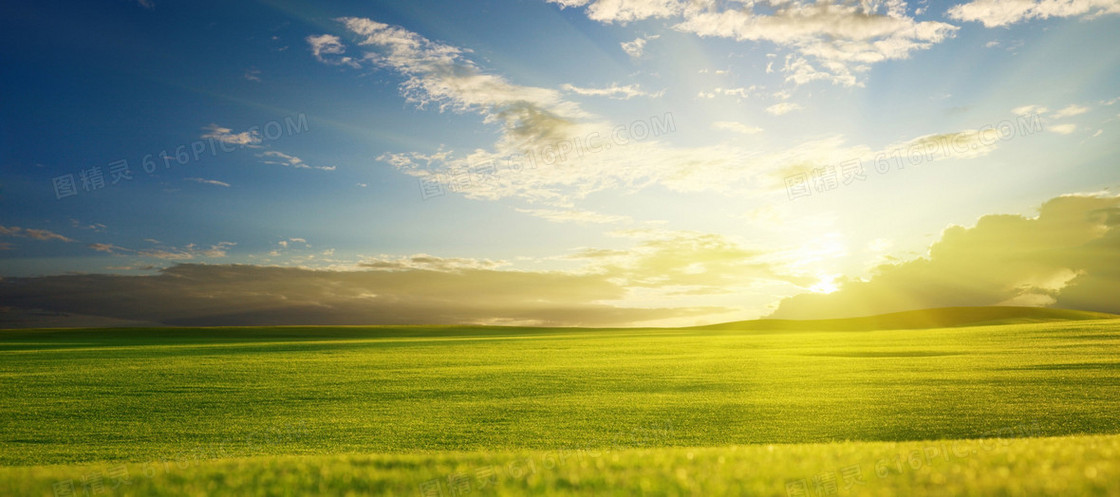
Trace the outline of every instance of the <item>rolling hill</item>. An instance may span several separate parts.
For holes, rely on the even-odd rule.
[[[922,329],[1014,324],[1111,319],[1119,319],[1120,315],[1104,313],[1063,309],[1004,306],[989,306],[985,307],[951,307],[916,310],[853,318],[814,320],[763,319],[722,323],[696,327],[692,329],[763,331],[860,331],[906,329]]]

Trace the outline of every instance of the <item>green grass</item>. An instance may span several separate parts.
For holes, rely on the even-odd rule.
[[[906,495],[985,496],[1120,495],[1120,436],[1083,436],[1060,438],[986,439],[945,442],[851,442],[831,444],[759,445],[706,448],[610,449],[561,451],[453,452],[434,454],[396,454],[309,456],[263,456],[252,458],[208,460],[189,458],[138,463],[0,468],[0,488],[12,495],[53,495],[57,485],[75,490],[77,496],[98,480],[108,495],[138,496],[351,495],[451,496],[456,495],[613,495],[720,496],[724,495],[789,496],[804,488],[811,495],[893,496]]]
[[[461,467],[560,452],[600,455],[570,468],[501,484],[511,494],[646,488],[652,493],[713,495],[740,488],[785,495],[785,480],[814,476],[826,467],[865,463],[919,441],[1032,436],[1114,435],[1120,430],[1120,321],[1100,320],[912,330],[749,332],[733,329],[540,329],[457,327],[391,327],[57,330],[0,331],[0,467],[0,489],[0,495],[51,494],[50,482],[84,476],[82,462],[102,469],[126,462],[135,469],[172,460],[171,468],[129,488],[138,494],[202,495],[291,480],[317,492],[350,488],[362,495],[388,491],[419,494],[418,484]],[[1116,475],[1116,436],[1034,439],[943,464],[942,483],[986,495],[1022,488],[1044,489],[1053,480],[1090,493],[1120,495],[1120,490],[1101,486],[1077,456],[1101,461],[1095,475]],[[868,477],[866,492],[883,495],[933,483],[934,474],[908,470],[893,478]],[[730,463],[716,468],[707,462],[722,457]],[[693,475],[676,483],[678,470]]]

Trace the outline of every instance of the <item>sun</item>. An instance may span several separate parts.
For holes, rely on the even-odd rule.
[[[838,286],[836,283],[836,279],[841,275],[837,274],[822,274],[818,274],[818,281],[809,288],[810,291],[815,293],[828,294],[832,293],[838,290]]]

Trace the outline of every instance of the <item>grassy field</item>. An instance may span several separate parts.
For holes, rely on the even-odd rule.
[[[837,495],[910,493],[997,495],[1118,495],[1120,412],[1120,321],[1094,320],[945,328],[857,331],[768,330],[746,332],[735,328],[621,330],[417,327],[54,330],[0,331],[0,467],[0,495],[54,495],[68,480],[78,496],[96,480],[107,495],[244,495],[258,484],[261,495],[331,493],[424,495],[438,480],[440,495],[464,495],[463,477],[476,494],[825,495],[832,488],[821,475],[835,473]],[[845,486],[839,472],[859,465],[865,484]],[[899,458],[899,466],[881,478],[880,459]],[[914,449],[929,459],[916,467],[908,458]],[[479,476],[489,464],[503,469],[494,478]],[[802,479],[809,493],[797,494]]]
[[[7,485],[5,495],[52,495],[56,488],[72,488],[78,496],[96,480],[108,495],[187,495],[208,496],[277,495],[389,495],[414,496],[499,495],[621,495],[713,496],[728,495],[788,496],[1008,495],[1037,496],[1115,495],[1120,493],[1120,436],[1083,436],[1055,438],[985,439],[932,442],[850,442],[830,444],[761,445],[702,448],[619,449],[398,454],[305,456],[262,456],[238,459],[157,461],[134,463],[0,468],[0,485]]]

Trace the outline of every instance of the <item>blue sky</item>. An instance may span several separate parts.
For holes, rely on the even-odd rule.
[[[1112,224],[1104,218],[1061,249],[1070,259],[1038,261],[1018,277],[994,267],[992,277],[944,289],[882,305],[851,305],[858,287],[911,262],[935,263],[952,225],[972,230],[987,250],[1001,242],[982,235],[985,216],[1008,215],[1053,227],[1042,215],[1074,216],[1056,205],[1087,198],[1078,208],[1112,209],[1116,199],[1120,70],[1120,2],[1102,0],[930,2],[763,2],[646,0],[588,0],[452,2],[122,2],[40,2],[0,7],[0,206],[0,273],[9,285],[42,283],[45,276],[111,275],[112,284],[160,283],[179,271],[263,270],[279,267],[330,278],[389,272],[401,281],[364,280],[345,294],[274,294],[261,312],[297,301],[339,312],[413,299],[460,310],[432,319],[450,322],[613,325],[702,323],[771,315],[803,317],[959,304],[952,295],[972,295],[972,303],[1107,308],[1061,297],[1112,283],[1095,280],[1084,245],[1112,239]],[[484,303],[471,300],[510,276],[533,281],[522,300]],[[26,297],[25,307],[96,315],[93,304],[59,303],[47,292],[41,301]],[[248,291],[211,274],[206,289],[181,289],[203,298]],[[559,301],[545,283],[556,278],[596,282]],[[796,309],[797,297],[835,301],[820,312]],[[386,310],[341,321],[409,321]],[[400,289],[445,285],[431,302]],[[106,304],[103,317],[140,319]],[[111,176],[124,159],[132,179]]]

